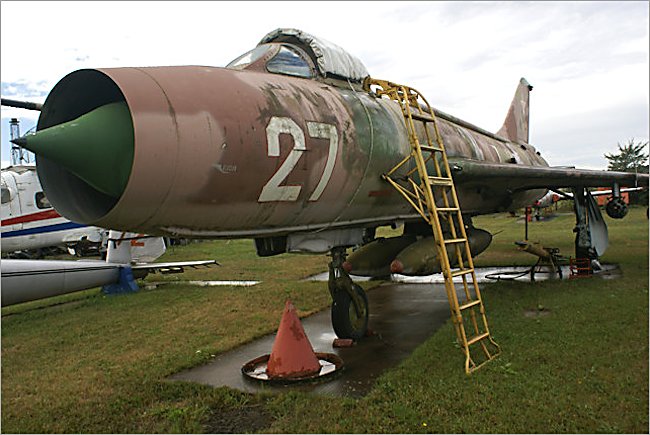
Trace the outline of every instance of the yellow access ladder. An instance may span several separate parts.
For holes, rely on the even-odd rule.
[[[364,83],[364,89],[381,97],[385,96],[399,103],[402,110],[412,152],[383,176],[415,209],[431,227],[437,248],[453,322],[459,343],[465,355],[465,371],[469,374],[498,355],[501,351],[489,332],[485,310],[476,278],[472,256],[448,160],[434,111],[422,95],[410,87],[368,77]],[[454,280],[460,276],[465,297],[460,303]],[[449,249],[457,260],[457,267],[451,268]],[[482,351],[477,355],[470,350],[479,346]],[[415,122],[423,123],[419,136]],[[426,145],[419,143],[422,136],[426,137]],[[411,160],[415,160],[415,168],[409,168]],[[447,238],[441,224],[448,231]],[[433,166],[433,176],[428,172]],[[418,179],[413,179],[417,173]]]

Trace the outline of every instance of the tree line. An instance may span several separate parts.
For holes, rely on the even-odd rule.
[[[618,143],[618,153],[605,153],[604,156],[608,161],[608,165],[607,170],[612,171],[616,171],[649,174],[649,154],[644,151],[648,148],[649,142],[636,141],[633,137],[624,144]],[[648,190],[638,192],[630,192],[630,203],[648,205]]]

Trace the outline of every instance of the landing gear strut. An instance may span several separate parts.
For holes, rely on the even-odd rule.
[[[575,241],[575,254],[576,258],[586,258],[590,260],[593,270],[599,270],[603,267],[599,264],[598,257],[606,250],[608,243],[608,237],[607,226],[597,205],[592,195],[584,188],[572,188],[574,200],[574,210],[576,217],[576,225],[573,230],[576,234]]]
[[[346,255],[345,248],[339,247],[331,249],[331,254],[332,260],[329,264],[329,274],[328,287],[333,299],[331,310],[332,325],[336,334],[339,338],[350,338],[356,340],[361,338],[366,334],[369,314],[367,297],[363,289],[358,285],[354,283],[347,272],[343,269],[342,265],[345,260]]]

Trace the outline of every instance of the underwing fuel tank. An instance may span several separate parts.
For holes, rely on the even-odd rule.
[[[351,253],[343,264],[343,268],[349,273],[362,276],[368,276],[377,277],[390,275],[391,271],[390,264],[400,252],[417,241],[416,235],[402,235],[402,236],[386,238],[380,238],[373,241],[362,246]]]
[[[442,272],[441,271],[436,245],[432,237],[425,237],[407,247],[398,254],[390,266],[391,272],[404,275],[413,276],[424,276]],[[473,257],[477,256],[487,248],[492,240],[492,235],[487,231],[476,228],[466,229],[471,252]],[[454,267],[457,263],[455,248],[449,244],[447,251],[451,266]]]
[[[269,62],[257,68],[241,69],[195,66],[95,69],[78,70],[63,78],[48,95],[41,112],[36,133],[20,139],[20,144],[36,153],[39,178],[49,200],[59,213],[76,222],[114,229],[164,235],[199,238],[274,237],[299,232],[371,227],[419,218],[407,203],[380,177],[411,152],[400,106],[362,89],[362,78],[337,79],[324,76],[299,77],[272,73],[273,54],[286,55],[286,49],[304,53],[308,48],[283,42],[258,45],[255,50],[266,50],[258,62]],[[466,158],[496,163],[548,166],[531,145],[517,145],[448,115],[439,117],[439,126],[449,157]],[[466,188],[459,184],[456,189],[465,214],[483,214],[523,206],[543,195],[543,191],[510,192],[474,186]]]

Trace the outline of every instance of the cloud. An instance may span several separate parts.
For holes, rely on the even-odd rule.
[[[339,45],[363,61],[372,76],[410,85],[422,92],[433,106],[494,132],[501,126],[520,77],[526,77],[535,88],[531,98],[531,140],[555,164],[602,165],[602,149],[593,148],[596,142],[611,144],[635,134],[647,136],[647,120],[640,116],[648,113],[648,2],[446,2],[194,2],[128,2],[112,2],[2,2],[0,19],[2,91],[39,95],[71,71],[82,68],[195,64],[221,66],[255,46],[266,33],[280,27],[296,27]],[[25,33],[23,16],[40,32]],[[149,19],[155,6],[156,19]],[[20,35],[21,44],[16,44],[15,35]],[[3,107],[2,117],[9,116]]]
[[[645,141],[648,137],[648,120],[650,115],[647,104],[637,102],[622,105],[611,108],[588,111],[569,117],[561,117],[549,118],[538,124],[531,124],[531,140],[551,165],[557,166],[577,164],[582,167],[597,169],[606,169],[607,161],[604,157],[605,153],[615,152],[617,143],[622,143],[633,137]]]
[[[2,97],[22,100],[26,100],[34,102],[40,102],[44,101],[50,89],[46,81],[32,82],[25,80],[21,80],[13,82],[9,82],[1,81],[1,91]]]

